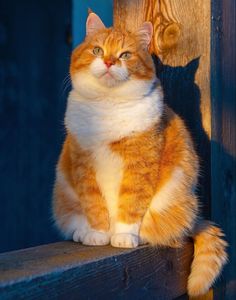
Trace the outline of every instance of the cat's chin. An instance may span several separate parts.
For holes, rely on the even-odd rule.
[[[150,80],[144,80],[136,79],[131,76],[122,80],[120,78],[116,78],[112,73],[112,76],[106,77],[102,75],[98,76],[93,75],[90,71],[82,71],[72,76],[72,84],[73,90],[80,94],[84,98],[96,100],[97,99],[103,99],[112,96],[113,100],[115,97],[117,102],[124,99],[128,100],[136,100],[141,98],[145,95],[149,95],[153,92],[157,94],[158,103],[162,104],[162,93],[160,88],[153,90],[153,86],[157,84],[157,80],[155,76]]]
[[[119,81],[115,79],[115,78],[110,75],[105,74],[105,75],[99,78],[98,80],[100,84],[106,87],[110,88],[115,87],[121,84],[122,82],[123,81]]]

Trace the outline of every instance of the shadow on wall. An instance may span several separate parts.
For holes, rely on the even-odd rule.
[[[172,67],[167,65],[163,65],[159,58],[154,57],[157,75],[160,79],[164,90],[165,101],[177,114],[181,116],[190,130],[195,144],[195,147],[200,158],[201,170],[201,174],[199,179],[198,194],[202,204],[202,215],[206,218],[211,218],[211,210],[214,218],[213,221],[217,223],[223,230],[226,236],[226,240],[230,241],[228,251],[229,257],[229,261],[218,281],[214,290],[214,294],[221,299],[233,299],[235,292],[235,272],[236,268],[233,264],[236,255],[234,242],[236,233],[235,212],[236,187],[235,183],[236,173],[236,158],[224,147],[222,137],[222,123],[217,124],[217,134],[219,141],[210,141],[202,125],[202,117],[200,108],[201,94],[199,88],[194,81],[200,58],[196,58],[183,67]],[[227,109],[229,114],[235,113],[234,99],[226,105],[232,104]],[[221,118],[222,111],[218,111],[219,115],[214,115],[215,122],[222,122]],[[214,204],[211,208],[211,197]],[[233,147],[234,141],[232,141],[231,149]],[[213,192],[211,196],[211,188]]]
[[[172,67],[168,65],[164,65],[158,57],[154,56],[153,57],[156,67],[156,73],[162,84],[164,92],[165,102],[184,120],[192,135],[196,150],[200,158],[200,164],[201,168],[198,188],[198,192],[202,205],[202,213],[204,216],[209,218],[210,214],[210,208],[211,188],[210,184],[211,174],[211,148],[209,139],[202,125],[202,117],[200,109],[201,94],[199,88],[194,81],[195,79],[195,74],[199,65],[199,58],[194,59],[185,66],[176,67]]]

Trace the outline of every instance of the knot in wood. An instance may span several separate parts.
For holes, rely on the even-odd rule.
[[[176,46],[179,40],[179,39],[181,32],[180,26],[176,23],[171,23],[164,27],[161,33],[160,38],[160,47],[162,51],[165,50],[167,50]]]

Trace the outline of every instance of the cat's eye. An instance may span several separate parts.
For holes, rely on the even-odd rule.
[[[103,56],[103,49],[99,47],[95,47],[93,50],[93,54],[96,56],[101,57]]]
[[[123,60],[129,60],[127,59],[131,58],[131,53],[127,51],[127,52],[122,53],[119,58]]]

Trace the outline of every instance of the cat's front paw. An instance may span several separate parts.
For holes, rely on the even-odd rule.
[[[137,235],[126,233],[116,233],[118,234],[114,234],[111,238],[111,244],[113,247],[128,248],[134,248],[138,246],[139,244],[139,238]]]
[[[82,242],[84,245],[96,246],[105,245],[109,244],[110,241],[109,234],[104,232],[100,232],[93,230],[95,231],[90,231],[87,233],[86,234],[83,239]]]
[[[78,229],[74,231],[73,236],[73,241],[76,242],[82,242],[85,235],[86,235],[86,231],[82,230],[78,230]]]

